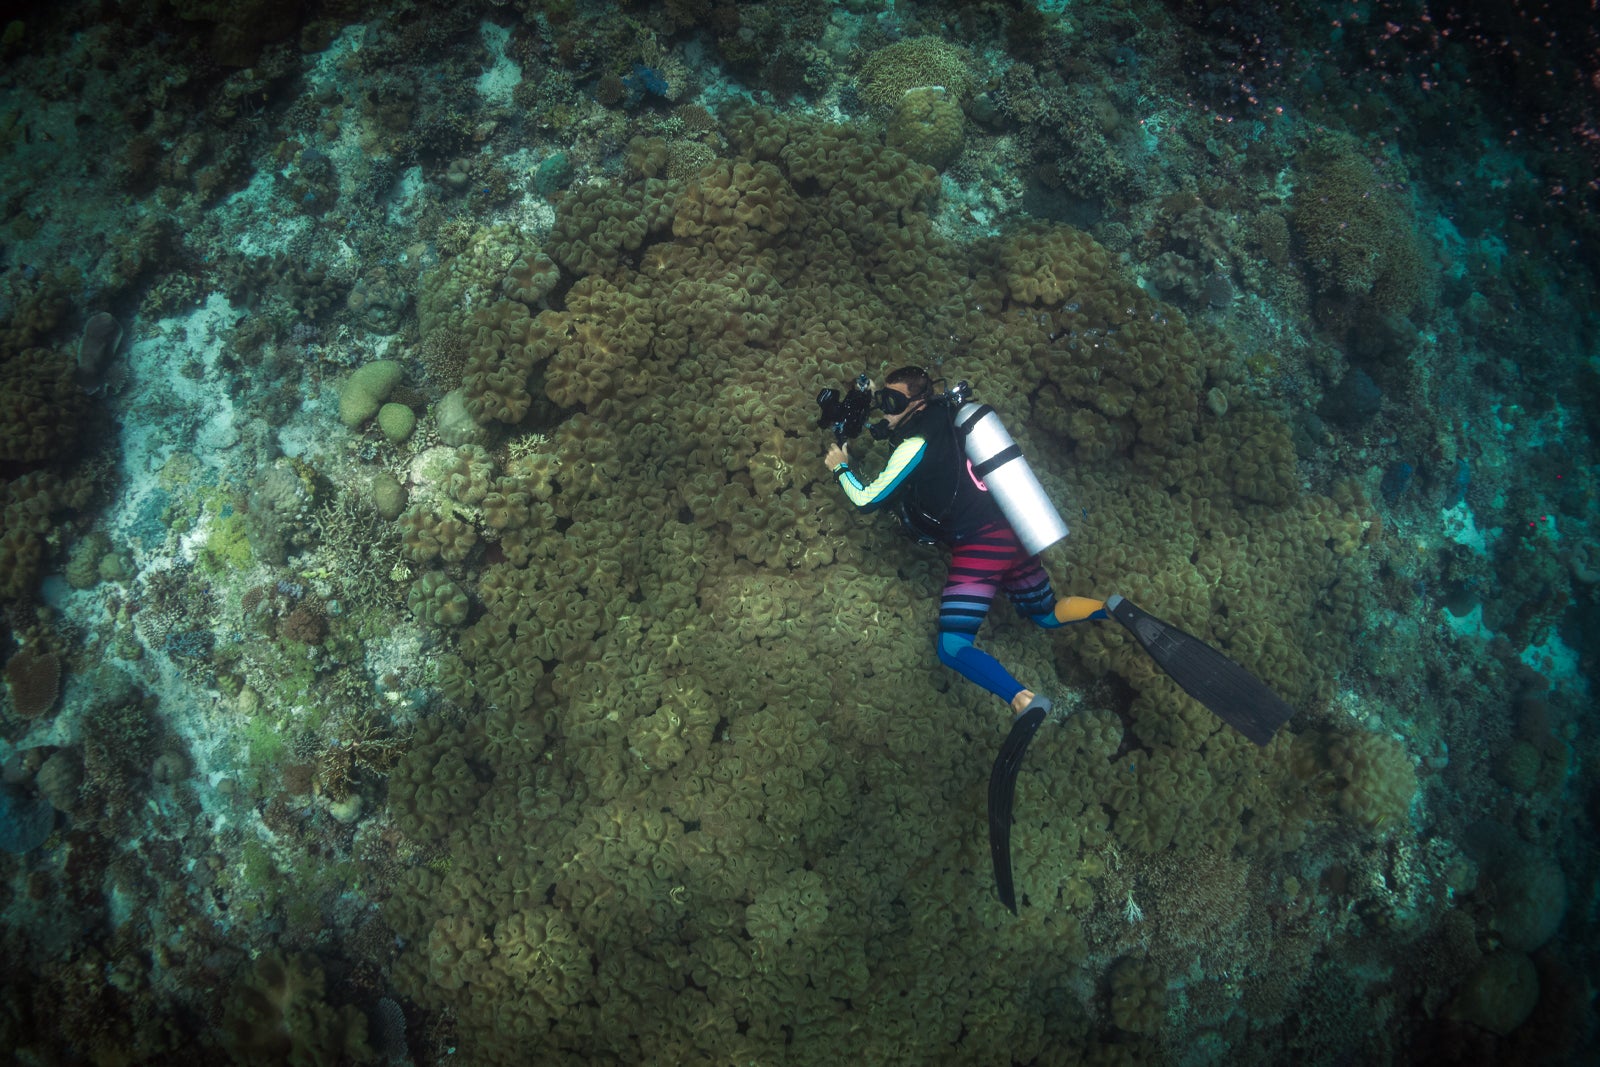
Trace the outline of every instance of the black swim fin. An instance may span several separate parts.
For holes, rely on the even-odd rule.
[[[1106,611],[1129,631],[1158,665],[1186,692],[1255,744],[1269,744],[1277,728],[1293,715],[1293,708],[1250,672],[1199,639],[1151,615],[1118,595],[1106,598]]]
[[[988,803],[990,847],[997,887],[1001,901],[1013,915],[1017,913],[1009,846],[1016,779],[1026,750],[1051,706],[1049,699],[1037,694],[1026,709],[1014,719],[1011,729],[995,761],[989,784]]]

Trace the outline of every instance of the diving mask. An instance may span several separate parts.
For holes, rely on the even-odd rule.
[[[929,394],[925,392],[910,396],[890,388],[884,388],[877,391],[875,399],[879,409],[884,415],[892,417],[901,414],[914,402],[924,398]]]

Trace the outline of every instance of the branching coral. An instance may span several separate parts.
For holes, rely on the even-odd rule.
[[[1347,147],[1335,146],[1309,155],[1310,163],[1294,196],[1291,223],[1296,236],[1304,244],[1321,291],[1345,298],[1367,297],[1380,312],[1402,316],[1424,307],[1433,297],[1433,272],[1425,257],[1412,212],[1396,191],[1386,187],[1372,166]]]
[[[337,737],[322,753],[318,761],[317,781],[324,794],[337,801],[347,798],[360,775],[380,775],[390,770],[406,751],[409,737],[391,735],[379,725],[370,712],[349,717],[337,732]]]
[[[924,36],[893,43],[874,52],[861,67],[860,79],[863,99],[873,108],[884,113],[891,112],[909,90],[927,87],[941,87],[959,105],[971,94],[973,78],[965,58],[959,48],[939,38]]]

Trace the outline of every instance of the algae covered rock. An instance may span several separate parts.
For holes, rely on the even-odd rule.
[[[1553,857],[1528,848],[1515,862],[1504,862],[1494,876],[1497,898],[1494,925],[1506,946],[1530,953],[1548,942],[1560,927],[1568,908],[1568,890],[1561,867]]]
[[[49,803],[28,791],[5,784],[0,784],[0,850],[16,853],[25,853],[41,845],[49,836],[54,826],[55,812]]]

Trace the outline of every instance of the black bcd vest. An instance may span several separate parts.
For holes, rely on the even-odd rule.
[[[923,541],[955,545],[969,539],[980,530],[1005,520],[996,503],[973,475],[947,405],[935,402],[900,426],[894,436],[896,441],[921,435],[927,444],[925,455],[897,493],[895,501],[905,531]]]

